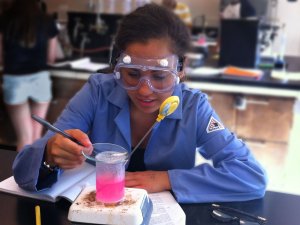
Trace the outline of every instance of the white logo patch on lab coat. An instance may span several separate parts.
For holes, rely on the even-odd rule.
[[[223,130],[224,128],[223,124],[221,123],[212,116],[211,117],[209,121],[208,125],[206,129],[207,133],[209,133],[220,130]]]

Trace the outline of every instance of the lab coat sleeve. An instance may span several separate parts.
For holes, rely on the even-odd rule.
[[[36,191],[51,187],[57,180],[61,170],[57,170],[51,173],[46,177],[44,177],[45,180],[38,181],[40,171],[43,159],[44,154],[44,150],[49,136],[45,136],[34,143],[35,144],[25,146],[23,150],[18,154],[14,161],[13,166],[13,172],[14,178],[17,184],[22,188],[29,191]],[[38,189],[37,186],[38,182],[40,182],[42,189]],[[48,184],[45,187],[44,183]]]
[[[264,171],[248,150],[244,150],[245,146],[242,142],[238,150],[244,151],[239,155],[234,155],[228,154],[227,149],[222,149],[212,156],[213,165],[206,163],[197,166],[189,170],[181,169],[170,170],[169,173],[172,189],[178,201],[183,203],[204,202],[218,202],[245,201],[263,197],[265,192],[266,183],[266,179]],[[231,142],[230,137],[227,141]]]
[[[245,201],[263,197],[264,195],[267,181],[265,172],[261,165],[256,160],[248,148],[243,141],[239,139],[226,128],[210,132],[206,131],[211,117],[221,121],[209,104],[207,100],[201,99],[198,106],[198,113],[196,121],[198,131],[196,136],[198,149],[204,158],[208,159],[213,163],[204,163],[189,169],[174,169],[168,171],[172,189],[178,202],[185,203],[214,202]]]
[[[49,138],[55,134],[49,130],[45,136],[38,140],[34,144],[25,146],[15,159],[13,165],[13,173],[16,183],[22,188],[26,190],[33,191],[37,191],[51,187],[58,179],[63,170],[58,170],[51,173],[46,177],[39,176],[42,163],[43,162],[44,152]],[[95,104],[92,98],[94,95],[90,92],[96,92],[96,84],[90,79],[88,83],[84,85],[84,86],[70,102],[59,118],[55,125],[62,130],[73,129],[79,129],[85,132],[89,131],[88,130],[88,126],[91,115],[93,111],[91,105]]]

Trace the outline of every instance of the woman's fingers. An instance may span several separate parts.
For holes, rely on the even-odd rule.
[[[92,150],[92,145],[87,135],[79,130],[66,130],[65,132],[69,134],[83,144],[84,146],[79,145],[71,140],[62,136],[63,135],[57,134],[48,140],[48,144],[47,142],[46,161],[51,165],[55,165],[63,169],[68,169],[76,167],[82,164],[85,159],[82,153],[83,149],[87,154],[90,154]]]
[[[144,171],[142,172],[126,172],[125,181],[126,188],[127,187],[142,188],[148,191],[149,193],[154,192],[158,192],[168,190],[170,190],[170,184],[168,175],[167,171]]]

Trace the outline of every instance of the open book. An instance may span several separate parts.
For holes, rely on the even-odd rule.
[[[185,225],[186,223],[186,216],[184,212],[171,193],[167,191],[163,191],[165,192],[154,193],[148,194],[153,204],[153,211],[150,220],[149,224],[152,225]]]
[[[60,177],[56,183],[49,189],[37,192],[29,192],[21,189],[15,181],[13,176],[10,177],[1,182],[0,183],[0,191],[12,194],[31,198],[53,202],[57,202],[60,198],[64,198],[73,203],[77,197],[81,192],[84,187],[89,186],[95,185],[96,181],[95,171],[95,167],[88,163],[84,163],[81,167],[70,170],[66,170]],[[153,210],[150,221],[149,225],[184,225],[186,220],[186,216],[184,212],[171,193],[167,191],[163,192],[149,194],[149,197],[153,203]]]
[[[82,166],[74,169],[64,171],[58,180],[51,188],[44,190],[36,192],[31,192],[21,189],[15,181],[14,177],[12,176],[1,182],[0,183],[0,191],[21,196],[33,198],[53,202],[57,201],[61,198],[64,198],[72,202],[74,201],[81,191],[83,187],[91,185],[95,185],[96,181],[95,172],[95,167],[92,165],[85,162]]]

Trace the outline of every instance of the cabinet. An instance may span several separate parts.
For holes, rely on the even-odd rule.
[[[289,137],[293,122],[293,109],[295,98],[274,97],[250,95],[243,95],[231,93],[210,92],[207,92],[209,100],[224,124],[226,126],[232,131],[236,133],[239,137],[245,140],[261,142],[269,142],[288,143]]]
[[[1,123],[0,130],[0,145],[9,147],[11,146],[15,146],[16,144],[16,136],[9,116],[6,110],[5,105],[3,99],[3,93],[1,87],[0,89],[0,125]]]
[[[249,141],[264,142],[271,142],[288,143],[290,131],[293,123],[293,109],[295,98],[272,97],[251,95],[243,95],[230,93],[214,92],[207,92],[209,100],[218,114],[221,118],[223,123],[232,131],[236,133],[241,138]],[[53,78],[53,99],[50,106],[47,118],[52,124],[54,122],[68,102],[83,85],[87,81],[65,78]]]
[[[86,82],[86,80],[76,79],[64,78],[56,77],[52,77],[52,82],[53,98],[49,107],[49,109],[47,115],[47,119],[50,123],[54,123],[69,101],[81,88]]]
[[[87,81],[85,80],[62,78],[52,77],[52,86],[53,98],[50,104],[46,119],[51,123],[55,122],[55,121],[62,111],[68,102],[74,95],[83,85]],[[4,105],[3,98],[2,89],[0,89],[0,125],[1,123],[0,132],[0,145],[8,147],[12,146],[12,147],[16,145],[16,136],[11,122]]]
[[[283,142],[288,143],[289,137],[293,122],[293,114],[294,98],[276,98],[272,97],[252,96],[246,96],[246,102],[250,102],[247,105],[245,110],[237,110],[236,125],[236,131],[239,136],[245,139],[262,141],[273,142]]]
[[[208,94],[208,97],[210,102],[222,120],[225,126],[235,133],[241,138],[245,140],[254,142],[279,144],[287,145],[293,122],[293,108],[295,100],[294,98],[275,97],[248,95],[241,96],[240,94],[216,92],[212,91],[203,91]],[[53,98],[51,102],[47,116],[47,120],[53,124],[68,102],[84,84],[86,80],[52,77],[53,85]],[[10,146],[15,144],[16,137],[10,121],[4,106],[2,94],[0,90],[0,121],[1,125],[0,132],[0,145],[6,145]]]
[[[236,111],[234,107],[234,95],[225,93],[213,92],[206,92],[208,91],[204,92],[208,95],[208,98],[211,104],[221,119],[223,124],[232,131],[236,131]]]

